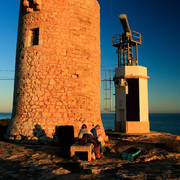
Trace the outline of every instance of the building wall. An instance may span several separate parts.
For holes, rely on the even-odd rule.
[[[34,0],[40,2],[40,10],[33,10],[23,5],[24,1],[21,0],[17,46],[16,61],[16,67],[14,93],[13,113],[11,122],[8,131],[8,136],[23,135],[31,139],[35,125],[39,125],[44,129],[47,136],[52,137],[56,126],[65,125],[73,125],[76,137],[83,123],[87,124],[88,130],[98,124],[102,127],[101,132],[104,136],[104,129],[102,125],[100,114],[100,8],[97,0]],[[39,36],[38,45],[31,46],[31,36],[34,29],[39,29]]]
[[[148,98],[148,84],[147,79],[139,79],[139,92],[140,98],[139,96],[140,106],[140,121],[149,121],[149,113]]]
[[[115,130],[117,131],[126,132],[126,121],[127,117],[126,114],[127,116],[126,109],[126,100],[125,87],[116,87],[115,90],[116,94],[115,99],[116,106],[114,107],[116,107],[115,116]]]
[[[116,75],[116,77],[123,76],[128,76],[126,75],[133,76],[142,76],[147,77],[147,68],[142,66],[121,66],[123,67],[119,67],[115,69]],[[128,78],[130,78],[129,76]]]
[[[150,128],[149,121],[148,100],[148,82],[147,82],[149,78],[147,75],[147,69],[146,67],[138,66],[125,66],[123,67],[119,67],[115,69],[115,81],[117,80],[122,81],[119,79],[125,79],[122,82],[127,81],[128,87],[128,94],[126,94],[125,87],[125,82],[118,86],[116,86],[116,118],[115,129],[118,131],[122,131],[128,133],[142,133],[149,132]],[[124,112],[125,112],[127,116],[124,116]]]

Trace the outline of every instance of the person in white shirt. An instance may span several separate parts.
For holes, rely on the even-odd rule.
[[[87,130],[87,128],[86,124],[83,124],[82,127],[79,132],[78,137],[79,141],[78,139],[80,145],[86,144],[89,143],[93,143],[94,144],[92,133],[91,134],[90,130]]]
[[[91,130],[87,130],[87,126],[84,124],[83,123],[82,127],[79,132],[78,137],[80,139],[82,139],[84,134],[93,134],[89,131]]]

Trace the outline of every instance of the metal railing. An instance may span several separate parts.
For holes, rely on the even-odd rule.
[[[130,35],[125,36],[127,35],[125,33],[121,34],[119,34],[112,36],[112,45],[114,46],[122,43],[123,41],[123,43],[128,41],[128,37],[129,37],[129,41],[133,42],[137,42],[137,43],[141,44],[141,34],[135,31],[131,30],[129,34]],[[127,39],[124,39],[125,38]]]

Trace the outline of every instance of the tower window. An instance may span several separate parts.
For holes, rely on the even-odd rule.
[[[34,8],[35,6],[33,2],[33,0],[29,0],[29,6],[30,8]]]
[[[31,29],[29,32],[29,44],[27,45],[32,46],[40,44],[39,43],[39,28],[34,28],[36,29]]]

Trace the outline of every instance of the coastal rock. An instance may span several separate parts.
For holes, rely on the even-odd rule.
[[[62,168],[57,169],[53,171],[52,170],[53,174],[58,175],[63,175],[71,173],[72,172],[68,170],[61,167]]]
[[[39,137],[40,144],[41,143],[47,145],[51,144],[53,140],[49,137],[45,136],[43,136]]]
[[[0,169],[1,176],[4,179],[70,179],[117,179],[157,179],[180,179],[180,175],[179,171],[180,167],[180,152],[173,152],[167,149],[165,145],[166,141],[161,141],[162,137],[166,139],[175,137],[172,135],[163,133],[144,136],[140,135],[130,135],[135,141],[125,141],[130,138],[123,134],[122,133],[122,138],[109,135],[110,140],[106,144],[106,149],[110,149],[104,153],[104,159],[94,160],[90,162],[83,160],[78,160],[78,162],[74,162],[73,160],[69,160],[68,148],[56,146],[35,145],[23,144],[16,144],[0,141],[0,160],[1,158]],[[138,158],[133,161],[133,162],[121,159],[121,153],[130,147],[135,147],[141,149],[142,152]],[[37,140],[39,139],[31,138]]]
[[[110,152],[112,153],[116,153],[116,150],[113,148],[111,148]]]

